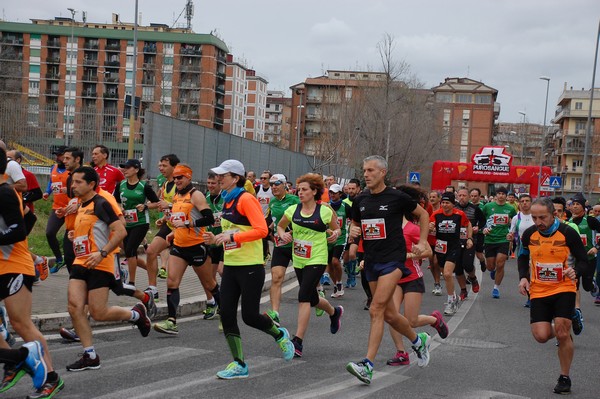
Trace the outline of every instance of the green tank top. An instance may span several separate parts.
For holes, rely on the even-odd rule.
[[[222,231],[221,220],[223,205],[223,199],[221,194],[213,198],[208,191],[206,194],[206,199],[213,214],[215,222],[212,226],[207,227],[207,231],[211,232],[215,235],[219,235]],[[216,246],[215,244],[210,246]]]
[[[577,226],[578,226],[579,233],[587,253],[590,249],[594,247],[593,233],[589,226],[587,219],[587,215],[585,215]],[[595,258],[594,254],[587,257],[591,260]],[[575,224],[572,217],[569,221],[570,223]]]
[[[295,268],[301,269],[309,265],[327,265],[328,251],[326,231],[333,216],[333,212],[329,207],[318,204],[313,214],[308,216],[301,213],[301,204],[289,206],[284,213],[286,217],[292,223],[293,247],[293,264]]]
[[[341,233],[338,239],[333,245],[334,246],[345,245],[347,240],[347,225],[349,217],[350,208],[347,204],[342,201],[339,208],[336,211],[334,208],[337,218],[338,224],[341,230]]]
[[[271,219],[273,222],[273,231],[276,247],[289,248],[293,245],[291,243],[281,245],[277,231],[277,226],[284,214],[286,209],[293,205],[301,203],[298,197],[290,194],[287,194],[280,200],[275,197],[272,198],[269,204]],[[288,225],[288,232],[290,229]]]
[[[127,180],[120,181],[120,192],[121,202],[123,206],[124,212],[123,212],[126,223],[126,228],[130,228],[146,224],[149,224],[150,220],[148,210],[140,211],[136,209],[137,205],[146,203],[145,187],[146,183],[141,181],[136,184],[133,189],[129,187]]]

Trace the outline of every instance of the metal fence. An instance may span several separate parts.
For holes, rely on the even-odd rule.
[[[150,112],[146,112],[145,116],[144,137],[144,150],[143,163],[149,177],[154,178],[159,174],[157,166],[161,156],[172,153],[176,154],[184,162],[190,165],[194,172],[194,180],[203,181],[209,170],[227,159],[238,159],[244,164],[246,171],[253,170],[259,175],[263,170],[269,170],[275,173],[284,173],[292,182],[301,175],[310,172],[316,172],[328,175],[333,175],[340,180],[351,178],[355,176],[355,170],[344,165],[327,165],[315,171],[315,166],[320,164],[319,160],[302,154],[278,148],[271,145],[257,142],[193,124],[173,118]]]

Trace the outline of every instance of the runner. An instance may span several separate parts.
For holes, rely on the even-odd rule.
[[[548,198],[541,198],[534,201],[531,209],[534,225],[527,229],[521,238],[522,246],[518,259],[519,279],[520,277],[519,290],[522,295],[529,295],[531,299],[530,319],[532,335],[537,342],[544,343],[555,337],[558,341],[558,355],[560,366],[560,375],[553,392],[560,394],[569,394],[571,389],[570,368],[574,354],[574,345],[570,335],[572,314],[575,306],[576,275],[587,275],[589,266],[586,251],[579,236],[572,228],[562,223],[555,217],[552,200]],[[576,258],[575,269],[569,265],[567,259],[570,254]]]
[[[212,226],[207,227],[207,231],[211,232],[215,235],[222,233],[221,223],[221,219],[223,204],[223,200],[217,176],[214,172],[209,171],[207,179],[207,185],[208,191],[206,195],[206,200],[212,212],[215,221]],[[216,282],[217,273],[222,276],[223,268],[223,247],[215,244],[211,244],[208,250],[211,261],[213,277]],[[215,300],[210,292],[206,292],[207,298],[206,308],[204,311],[204,320],[210,320],[218,316],[218,307]]]
[[[404,276],[408,276],[410,272],[404,265],[406,257],[406,247],[403,236],[402,227],[403,214],[410,211],[418,218],[421,229],[419,243],[413,246],[413,253],[419,256],[427,249],[428,213],[407,195],[386,186],[385,181],[388,165],[382,156],[370,156],[363,161],[364,175],[367,189],[354,200],[352,211],[352,225],[349,237],[355,238],[361,235],[364,239],[365,259],[365,271],[373,296],[370,311],[371,323],[367,355],[362,361],[348,363],[346,369],[364,383],[370,384],[373,374],[373,364],[380,345],[384,330],[384,319],[397,331],[408,338],[419,359],[419,367],[426,367],[429,361],[430,336],[426,333],[417,333],[411,328],[407,319],[398,313],[391,299],[398,281]]]
[[[300,203],[287,208],[277,227],[279,238],[283,243],[293,243],[293,263],[299,286],[298,299],[299,303],[297,329],[292,341],[294,345],[295,357],[302,357],[303,351],[303,342],[310,318],[310,308],[315,307],[330,315],[330,333],[335,334],[340,330],[343,311],[343,306],[333,307],[325,298],[319,295],[317,288],[321,276],[327,267],[328,249],[328,244],[337,244],[338,240],[343,234],[339,227],[338,220],[331,208],[318,202],[325,188],[321,175],[309,173],[297,178],[297,187]],[[329,188],[339,196],[342,188],[337,185],[333,185]],[[291,232],[286,230],[291,223]]]
[[[135,159],[130,159],[126,162],[119,165],[124,171],[125,180],[121,181],[116,187],[114,191],[114,196],[117,202],[121,204],[123,209],[123,213],[125,218],[127,235],[124,240],[124,248],[125,256],[127,260],[129,281],[128,284],[135,287],[135,282],[138,263],[138,259],[137,252],[140,245],[143,241],[149,229],[150,219],[148,209],[155,209],[159,207],[159,199],[148,183],[140,180],[146,174],[139,160]],[[157,284],[157,275],[156,270],[150,270],[148,273],[149,290],[153,296],[158,293]],[[145,262],[141,266],[147,269]]]
[[[442,289],[440,281],[441,270],[436,258],[434,256],[433,251],[428,258],[429,262],[429,268],[432,274],[434,282],[434,286],[432,290],[432,294],[438,296],[442,296]],[[436,211],[440,209],[441,195],[438,191],[431,191],[429,194],[429,203],[431,207],[430,216]],[[435,232],[428,230],[428,236],[427,241],[431,248],[435,248],[436,241]]]
[[[485,261],[484,250],[484,243],[485,237],[483,233],[483,225],[474,236],[475,242],[475,254],[480,263],[480,267],[483,274],[487,270]],[[470,198],[470,202],[474,205],[478,207],[483,211],[483,208],[485,204],[481,199],[481,192],[479,188],[474,188],[469,191]]]
[[[267,311],[267,315],[273,319],[276,324],[280,324],[279,311],[281,300],[281,289],[287,268],[292,258],[292,242],[284,243],[277,232],[277,226],[282,218],[287,208],[293,205],[301,203],[299,197],[286,193],[285,189],[287,180],[285,176],[281,174],[274,174],[270,180],[271,188],[274,196],[269,204],[274,240],[274,247],[271,262],[271,280],[270,295],[271,309]],[[286,233],[290,230],[286,228]]]
[[[347,276],[347,280],[345,286],[347,288],[354,288],[356,285],[356,277],[359,273],[357,266],[357,260],[358,240],[353,241],[349,240],[346,243],[344,254],[344,268]],[[353,178],[346,184],[348,197],[343,200],[346,203],[351,207],[354,200],[360,192],[360,180]],[[348,227],[350,220],[349,218],[346,228]]]
[[[268,170],[264,170],[260,177],[260,185],[256,189],[256,196],[259,201],[261,205],[262,211],[268,226],[271,224],[271,219],[269,215],[269,204],[273,197],[274,196],[270,185],[270,178],[272,177],[272,173]],[[263,253],[265,261],[266,261],[269,255],[269,236],[263,239]]]
[[[409,276],[404,276],[398,281],[393,298],[397,311],[400,312],[400,307],[404,302],[404,314],[413,328],[429,325],[438,331],[440,338],[445,339],[448,334],[448,328],[440,312],[436,310],[430,315],[419,315],[423,293],[425,289],[421,267],[421,259],[430,257],[431,248],[429,247],[418,256],[411,252],[413,244],[418,244],[420,237],[420,231],[412,213],[406,213],[403,219],[403,233],[407,248],[407,259],[406,266],[411,272]],[[408,365],[410,362],[409,355],[405,350],[402,335],[390,327],[389,330],[396,347],[396,355],[387,361],[388,365],[393,366]],[[396,188],[419,202],[424,194],[415,184],[403,185]]]
[[[109,149],[103,145],[97,145],[93,148],[91,157],[92,159],[92,164],[99,176],[100,180],[99,187],[112,194],[116,188],[117,184],[124,180],[124,174],[117,168],[107,162],[110,154]]]
[[[50,212],[46,227],[46,237],[51,250],[55,257],[55,263],[50,269],[50,273],[56,273],[65,265],[61,251],[59,242],[56,236],[64,223],[64,219],[57,216],[55,210],[66,207],[68,202],[68,198],[66,194],[67,188],[66,184],[68,176],[63,160],[64,150],[68,147],[64,146],[59,146],[53,153],[56,157],[56,164],[52,166],[50,177],[46,191],[43,194],[43,199],[47,200],[51,194],[53,196],[52,211]]]
[[[505,187],[501,187],[496,190],[496,198],[494,202],[490,202],[485,205],[483,209],[484,216],[486,217],[486,225],[483,230],[485,237],[485,245],[484,247],[486,259],[487,269],[490,273],[490,277],[495,283],[491,293],[492,298],[499,299],[500,297],[499,287],[504,277],[504,268],[509,252],[509,243],[507,236],[510,226],[510,220],[517,214],[511,205],[506,203],[506,196],[508,191]]]
[[[4,255],[0,259],[0,300],[4,301],[12,325],[18,335],[26,342],[21,348],[12,350],[4,339],[0,339],[0,361],[4,363],[4,376],[0,388],[0,392],[4,392],[14,386],[25,373],[31,374],[36,392],[28,397],[35,398],[44,398],[59,392],[64,386],[64,382],[55,371],[45,338],[34,325],[31,319],[32,289],[35,274],[33,262],[29,253],[21,199],[14,189],[7,184],[5,175],[7,164],[6,152],[0,146],[0,249]]]
[[[446,306],[444,312],[445,315],[451,315],[455,314],[459,306],[460,297],[456,295],[454,287],[454,272],[456,265],[460,260],[462,256],[461,239],[461,232],[466,230],[465,245],[467,251],[473,247],[472,228],[471,224],[465,213],[459,210],[454,207],[455,201],[454,193],[447,191],[442,194],[441,208],[433,213],[430,218],[430,231],[435,231],[436,235],[436,242],[434,250],[434,256],[441,268],[443,266],[443,273],[448,297]]]
[[[18,163],[12,159],[8,159],[8,163],[5,172],[7,185],[8,184],[13,187],[17,193],[24,193],[28,190],[27,181],[22,169]],[[7,152],[7,148],[5,142],[0,139],[0,148]]]
[[[76,332],[84,349],[83,357],[66,367],[68,371],[76,371],[100,369],[100,361],[92,342],[92,332],[87,317],[86,303],[89,307],[89,314],[97,321],[130,321],[136,325],[144,338],[148,335],[151,325],[145,306],[141,301],[131,309],[107,305],[109,288],[116,285],[114,252],[126,234],[125,227],[118,218],[109,202],[95,192],[100,176],[90,167],[81,167],[72,172],[72,185],[73,193],[81,202],[76,218],[74,231],[70,232],[76,258],[71,270],[68,291],[69,311]]]
[[[334,289],[331,298],[341,298],[344,294],[344,287],[342,283],[343,269],[342,270],[341,258],[347,242],[347,224],[350,217],[351,210],[351,206],[342,200],[342,187],[336,183],[329,186],[329,195],[330,199],[329,204],[337,216],[337,223],[340,229],[341,233],[336,241],[328,244],[328,257],[327,268],[334,284]]]
[[[167,295],[168,317],[165,321],[154,324],[154,329],[158,332],[173,335],[179,334],[176,318],[180,299],[179,287],[183,276],[188,266],[192,266],[205,291],[213,295],[217,308],[220,303],[219,286],[215,280],[208,256],[208,247],[205,242],[204,235],[207,226],[213,225],[215,221],[211,210],[204,195],[192,186],[192,170],[188,165],[180,164],[174,168],[173,177],[178,190],[173,199],[173,206],[171,212],[171,223],[174,229],[167,237],[167,242],[172,241],[173,245],[170,252],[169,261],[169,273],[167,279]]]
[[[286,360],[291,360],[294,355],[294,347],[290,340],[287,329],[277,326],[269,316],[260,313],[260,298],[265,276],[261,241],[269,232],[258,200],[243,189],[246,180],[244,167],[242,163],[236,160],[227,160],[211,170],[219,176],[219,183],[223,191],[224,205],[222,216],[222,224],[223,232],[216,236],[208,231],[205,235],[206,242],[224,246],[224,266],[221,289],[221,319],[226,340],[232,354],[233,360],[225,369],[217,373],[217,377],[223,379],[248,378],[248,366],[245,361],[240,333],[237,321],[237,308],[241,298],[242,319],[248,325],[272,336],[276,341]]]

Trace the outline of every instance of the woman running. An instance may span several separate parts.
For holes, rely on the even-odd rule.
[[[223,379],[248,378],[248,366],[245,361],[239,327],[237,323],[237,308],[241,298],[241,310],[243,322],[272,336],[276,341],[286,360],[291,360],[294,355],[294,347],[290,340],[288,330],[276,325],[271,318],[260,313],[260,298],[265,276],[262,240],[269,232],[260,204],[256,198],[244,190],[245,179],[245,170],[243,164],[236,160],[226,160],[218,167],[212,169],[218,176],[224,202],[221,222],[222,232],[217,235],[207,232],[204,236],[207,243],[212,244],[224,245],[224,268],[221,283],[221,319],[225,337],[234,360],[225,369],[217,373],[217,377]]]
[[[332,334],[338,333],[341,324],[340,320],[343,313],[343,306],[333,307],[325,298],[319,295],[317,287],[327,265],[328,255],[328,243],[335,243],[342,234],[333,210],[328,206],[324,205],[319,202],[324,191],[324,183],[320,175],[308,173],[297,179],[297,192],[300,199],[300,204],[290,206],[286,210],[277,227],[279,238],[285,243],[293,242],[293,264],[299,284],[298,302],[299,302],[297,329],[293,341],[296,357],[302,357],[303,341],[310,318],[310,308],[315,307],[324,311],[330,316],[330,330]],[[292,232],[285,231],[291,222]]]

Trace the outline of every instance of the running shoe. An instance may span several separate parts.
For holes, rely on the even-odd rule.
[[[64,260],[62,260],[58,262],[55,262],[53,266],[49,269],[50,273],[53,274],[57,273],[61,268],[65,266]]]
[[[453,300],[447,302],[444,311],[444,315],[446,315],[451,316],[455,314],[457,309],[456,308],[455,301]]]
[[[80,338],[79,337],[75,331],[74,328],[69,329],[64,327],[62,327],[59,331],[60,336],[65,340],[67,341],[74,342],[80,342]]]
[[[8,390],[14,386],[27,372],[23,367],[9,366],[5,364],[4,367],[4,376],[2,382],[0,386],[0,393],[4,392]]]
[[[366,359],[356,363],[352,362],[348,363],[346,367],[347,371],[356,377],[362,382],[368,385],[370,384],[373,376],[373,367],[369,364]]]
[[[491,272],[490,270],[490,276],[491,280],[495,280],[496,270],[492,270]]]
[[[290,341],[289,334],[288,330],[282,327],[277,328],[282,332],[282,336],[276,342],[278,343],[279,347],[283,353],[284,359],[289,362],[294,356],[295,351],[294,344]]]
[[[524,305],[522,305],[526,308],[530,308],[531,306],[531,302],[529,298],[528,298]]]
[[[570,394],[571,390],[571,380],[569,376],[560,375],[557,383],[555,387],[554,388],[554,393],[561,394]]]
[[[595,305],[600,305],[600,295],[599,295],[595,297],[594,302]]]
[[[39,277],[40,280],[43,281],[47,279],[49,272],[48,262],[47,257],[43,256],[39,256],[42,260],[43,261],[35,265],[36,269],[36,273]]]
[[[234,362],[229,363],[227,367],[223,370],[216,373],[217,377],[221,379],[238,379],[247,378],[249,374],[247,364],[242,366],[236,361],[232,361]]]
[[[315,308],[315,313],[317,317],[318,317],[322,316],[325,312],[325,311],[316,307]],[[324,291],[320,290],[321,291],[318,291],[319,296],[324,298],[325,296],[325,295]]]
[[[277,327],[280,327],[280,321],[278,312],[277,312],[273,310],[268,310],[268,311],[264,313],[270,318]]]
[[[99,356],[96,354],[96,359],[91,359],[89,353],[84,352],[81,358],[75,362],[71,364],[66,366],[67,371],[75,372],[87,370],[96,370],[101,368]]]
[[[327,286],[331,285],[331,280],[329,275],[326,271],[321,277],[320,282],[321,285],[327,285]]]
[[[480,286],[477,278],[475,277],[473,278],[467,278],[467,281],[470,282],[472,291],[474,293],[478,293],[480,289]]]
[[[341,318],[343,314],[344,310],[342,306],[338,306],[334,308],[334,313],[330,318],[330,331],[332,334],[336,334],[339,330],[341,327]]]
[[[372,300],[372,298],[368,298],[363,309],[363,310],[367,310],[367,312],[370,308]]]
[[[178,327],[176,323],[172,320],[168,319],[162,322],[156,323],[153,326],[154,330],[160,333],[162,333],[172,335],[178,335]]]
[[[576,335],[580,335],[584,328],[584,326],[582,314],[581,310],[577,308],[575,308],[572,318],[572,323],[573,333]]]
[[[422,332],[417,334],[421,340],[421,345],[418,347],[412,346],[413,351],[414,351],[418,358],[418,367],[425,367],[429,364],[430,358],[429,348],[431,343],[431,337],[426,333]]]
[[[144,302],[144,306],[146,307],[147,313],[149,318],[152,318],[156,316],[158,310],[156,305],[155,303],[154,296],[151,290],[149,288],[145,290],[145,293],[148,294],[148,298],[147,302]]]
[[[8,344],[8,345],[12,347],[16,341],[14,337],[10,332],[8,328],[8,318],[6,309],[4,306],[0,306],[0,334]]]
[[[143,337],[147,337],[151,329],[151,321],[148,316],[147,311],[145,306],[141,301],[132,307],[132,310],[137,312],[139,315],[139,319],[132,323],[137,326],[140,332]]]
[[[297,337],[292,338],[292,340],[294,347],[294,357],[298,358],[302,358],[303,344],[298,341]]]
[[[28,348],[28,354],[24,362],[23,366],[27,372],[32,377],[34,389],[38,389],[42,387],[46,381],[47,371],[46,363],[43,358],[44,351],[42,346],[39,341],[32,341],[24,344],[23,347]]]
[[[158,277],[162,279],[166,279],[168,277],[168,273],[166,269],[161,267],[159,270],[158,275]]]
[[[344,291],[342,286],[341,283],[339,284],[334,285],[334,291],[331,295],[331,298],[339,298],[343,296],[344,295]]]
[[[410,365],[410,360],[409,355],[407,352],[401,351],[397,351],[396,355],[392,358],[388,360],[387,361],[387,365],[392,366]]]
[[[462,301],[467,300],[468,296],[468,293],[466,289],[464,290],[461,289],[461,291],[459,297],[460,301]]]
[[[356,277],[353,275],[348,275],[347,282],[346,280],[345,288],[355,288],[356,286]]]
[[[434,287],[432,291],[432,294],[436,296],[440,296],[442,295],[442,291],[441,284],[437,283],[433,285],[435,286]]]
[[[440,338],[445,339],[448,335],[449,331],[447,325],[444,320],[442,314],[438,311],[437,310],[433,312],[430,315],[436,318],[436,322],[431,325],[438,333],[440,337]]]
[[[214,304],[208,304],[207,303],[206,308],[203,312],[204,314],[203,319],[206,320],[211,320],[217,317],[218,317],[218,313],[219,309],[215,302],[215,304]]]
[[[32,394],[27,397],[29,399],[49,399],[55,396],[58,392],[64,388],[64,382],[59,376],[56,381],[52,382],[46,382],[42,387],[38,389]]]
[[[492,293],[492,298],[497,299],[501,298],[500,297],[499,289],[497,288],[493,288]]]

